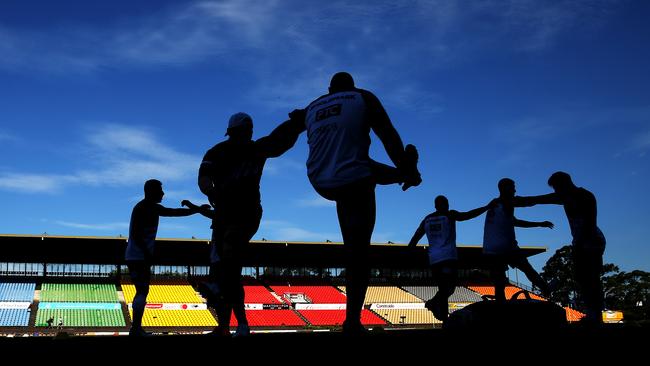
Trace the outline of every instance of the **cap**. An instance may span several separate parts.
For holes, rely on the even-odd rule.
[[[233,114],[230,118],[228,124],[228,130],[239,127],[244,126],[248,126],[252,127],[252,118],[248,114],[241,112],[240,112]],[[228,135],[228,132],[226,132],[226,135]]]

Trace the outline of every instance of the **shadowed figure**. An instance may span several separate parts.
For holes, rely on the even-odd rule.
[[[517,245],[515,234],[515,227],[527,228],[540,227],[553,228],[553,224],[548,221],[538,222],[519,220],[514,215],[514,209],[519,198],[515,196],[515,182],[508,178],[502,178],[497,185],[501,195],[490,203],[491,208],[487,211],[484,229],[483,252],[490,265],[490,274],[495,284],[495,300],[500,301],[505,301],[505,288],[507,280],[505,274],[508,266],[521,270],[533,285],[540,289],[544,295],[548,296],[549,290],[548,285],[533,267]]]
[[[46,321],[47,326],[45,327],[49,328],[53,328],[52,327],[54,321],[54,317],[52,316],[50,316]]]
[[[597,225],[597,204],[595,196],[589,191],[574,184],[569,174],[562,172],[554,172],[548,180],[548,185],[553,188],[554,193],[544,195],[521,198],[521,205],[546,204],[552,204],[563,205],[569,224],[572,236],[572,253],[574,264],[574,278],[578,286],[579,292],[586,309],[586,315],[583,321],[587,324],[602,324],[603,294],[601,276],[603,264],[603,256],[606,245],[606,240],[602,232]]]
[[[268,158],[278,157],[294,145],[297,137],[289,121],[282,123],[268,136],[253,141],[253,122],[251,117],[244,113],[236,113],[230,117],[227,132],[228,139],[216,145],[206,152],[199,169],[198,184],[201,191],[207,196],[214,211],[200,210],[207,216],[212,218],[212,236],[210,252],[209,296],[207,303],[217,311],[219,325],[213,334],[229,335],[231,310],[239,322],[235,336],[250,334],[244,307],[244,290],[241,282],[242,260],[250,240],[258,229],[262,215],[262,209],[260,195],[260,181],[265,163]]]
[[[307,131],[309,154],[307,161],[308,177],[313,187],[322,197],[336,202],[336,209],[344,243],[346,288],[347,297],[346,318],[343,324],[343,331],[349,334],[364,333],[360,318],[361,312],[369,280],[368,252],[376,216],[375,184],[403,184],[403,190],[420,184],[421,178],[417,168],[418,155],[414,146],[409,145],[405,148],[400,137],[379,100],[369,91],[356,88],[352,76],[344,71],[332,76],[328,93],[316,99],[303,110],[295,110],[290,115],[295,120],[305,122],[295,125],[295,132]],[[375,162],[369,157],[370,135],[371,129],[378,136],[395,167]]]
[[[456,222],[469,220],[477,217],[488,210],[488,205],[465,212],[459,212],[455,210],[449,210],[449,202],[445,196],[440,195],[435,198],[434,202],[436,211],[426,216],[419,225],[409,243],[409,247],[415,247],[420,239],[426,234],[429,243],[428,252],[429,263],[432,269],[433,275],[438,284],[438,291],[434,297],[425,302],[425,307],[431,311],[436,318],[444,322],[448,317],[448,299],[455,291],[458,275],[458,258],[456,244]]]
[[[129,336],[143,336],[150,335],[142,329],[142,319],[146,304],[146,300],[149,290],[151,274],[151,268],[155,247],[155,242],[160,216],[171,217],[189,216],[198,212],[197,210],[184,208],[167,208],[160,204],[164,195],[161,182],[152,178],[144,183],[145,198],[134,206],[130,222],[128,242],[125,255],[125,260],[128,267],[130,276],[136,290],[132,306],[133,312],[131,328],[129,332]]]

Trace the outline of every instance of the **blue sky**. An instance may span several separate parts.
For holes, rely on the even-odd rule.
[[[569,172],[577,184],[591,190],[599,200],[599,224],[609,239],[605,259],[627,270],[650,270],[650,170],[648,153],[650,145],[650,3],[643,1],[356,1],[307,2],[303,1],[201,1],[111,2],[10,0],[0,2],[0,163],[1,233],[126,236],[132,206],[140,199],[145,179],[160,178],[167,193],[163,204],[176,207],[182,199],[205,202],[195,183],[203,152],[222,140],[229,115],[242,110],[254,116],[256,138],[266,135],[294,109],[325,93],[331,74],[344,69],[354,76],[358,87],[373,91],[381,100],[405,142],[415,144],[420,151],[423,185],[403,193],[397,185],[377,188],[378,211],[374,242],[407,242],[423,216],[433,210],[433,197],[446,194],[453,209],[465,211],[484,204],[497,195],[496,182],[503,177],[514,178],[520,195],[547,193],[546,178],[557,169]],[[316,195],[306,178],[306,138],[302,136],[292,151],[268,162],[262,182],[263,222],[255,239],[324,241],[340,239],[334,206]],[[518,229],[519,245],[546,245],[550,251],[531,260],[538,270],[554,251],[571,240],[562,207],[542,206],[517,210],[520,219],[554,221],[556,229]],[[160,220],[159,237],[210,237],[209,221],[196,217]],[[458,224],[458,244],[481,244],[484,217]],[[378,140],[373,136],[372,157],[383,162],[389,161]]]

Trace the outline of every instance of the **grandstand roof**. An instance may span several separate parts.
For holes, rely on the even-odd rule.
[[[105,237],[38,235],[0,234],[0,262],[53,263],[120,264],[124,262],[124,254],[127,242],[127,237]],[[343,244],[339,242],[295,242],[263,240],[265,241],[251,241],[244,266],[258,266],[343,267]],[[165,265],[208,265],[209,239],[183,239],[161,238],[156,240],[156,264]],[[372,243],[370,250],[370,260],[372,266],[388,268],[404,268],[423,267],[427,266],[426,246],[418,246],[412,250],[407,248],[405,244]],[[460,267],[481,267],[482,246],[476,245],[458,246]],[[523,246],[522,251],[527,257],[547,251],[545,247]]]

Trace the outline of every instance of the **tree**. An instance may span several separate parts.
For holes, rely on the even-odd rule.
[[[650,273],[638,270],[627,272],[621,271],[615,264],[605,263],[601,275],[605,305],[606,309],[623,311],[625,319],[632,320],[650,319]],[[573,277],[573,271],[572,246],[566,245],[556,251],[543,268],[541,275],[547,282],[552,284],[553,290],[549,299],[564,306],[570,306],[582,311],[583,307],[579,299],[576,282]]]
[[[628,272],[621,272],[609,277],[604,280],[604,295],[606,308],[620,310],[624,312],[625,319],[630,320],[645,320],[650,319],[650,273],[638,270]]]
[[[563,306],[575,306],[577,297],[576,292],[577,286],[573,277],[573,261],[571,253],[571,246],[566,245],[556,251],[554,255],[548,260],[541,273],[542,278],[548,283],[552,284],[553,290],[550,296],[550,300],[554,302],[559,303]]]

